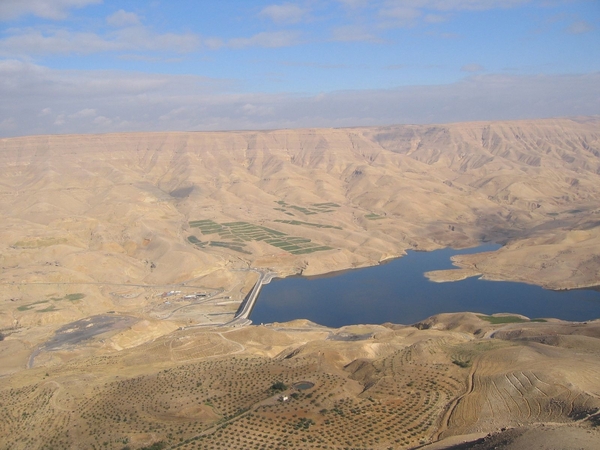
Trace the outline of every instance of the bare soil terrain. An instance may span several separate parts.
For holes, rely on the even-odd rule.
[[[600,387],[598,321],[581,324],[553,321],[534,323],[520,316],[511,323],[470,314],[439,315],[415,326],[369,325],[333,330],[303,321],[257,327],[226,327],[258,279],[257,268],[283,275],[313,275],[373,265],[412,250],[467,247],[491,241],[504,245],[498,251],[454,257],[456,269],[427,274],[434,281],[452,281],[471,276],[531,283],[556,290],[600,286],[600,118],[585,118],[357,128],[195,133],[133,133],[77,136],[40,136],[0,139],[0,410],[0,448],[231,448],[408,448],[436,442],[462,446],[469,435],[486,440],[471,445],[517,445],[540,438],[539,424],[571,430],[562,435],[597,435]],[[315,386],[300,391],[291,386],[306,380]]]
[[[0,448],[15,449],[46,448],[116,449],[131,448],[330,448],[412,448],[438,441],[436,448],[448,448],[468,440],[477,448],[542,448],[549,448],[547,431],[552,430],[566,444],[560,448],[595,448],[600,432],[600,321],[577,324],[559,321],[531,322],[521,316],[482,316],[466,313],[435,316],[414,326],[379,325],[331,329],[300,322],[280,325],[180,330],[137,347],[106,355],[72,357],[61,364],[22,371],[18,376],[5,377],[0,392]],[[520,323],[507,323],[518,317]]]

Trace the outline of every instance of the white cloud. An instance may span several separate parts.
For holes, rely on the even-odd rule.
[[[65,124],[65,115],[63,114],[61,114],[56,117],[54,123],[52,123],[56,126],[60,126],[64,124]]]
[[[67,18],[69,9],[80,8],[90,5],[102,3],[102,0],[0,0],[0,21],[12,20],[21,16],[30,14],[47,19],[59,20]]]
[[[266,17],[277,23],[296,23],[301,21],[307,14],[308,10],[291,3],[286,3],[279,5],[270,5],[264,8],[259,14],[261,16]]]
[[[290,67],[304,67],[320,69],[340,69],[349,68],[350,66],[346,64],[321,63],[313,62],[307,62],[287,61],[283,61],[278,64],[283,66]]]
[[[94,124],[102,126],[108,126],[112,124],[113,122],[113,120],[109,118],[102,116],[97,116],[93,121]]]
[[[223,47],[225,44],[223,40],[219,38],[208,38],[203,41],[204,46],[211,50],[217,50]]]
[[[353,9],[367,6],[370,0],[336,0],[343,5],[348,8],[352,8]]]
[[[426,86],[409,86],[396,89],[340,91],[314,95],[230,93],[231,85],[228,81],[181,75],[158,75],[109,71],[76,71],[56,70],[21,62],[0,60],[0,116],[9,118],[0,134],[4,136],[55,133],[80,133],[120,131],[250,129],[321,126],[325,127],[401,123],[434,123],[475,120],[493,120],[600,114],[600,73],[584,75],[519,76],[475,75],[453,84]],[[40,104],[49,109],[49,115],[39,116]],[[94,117],[91,110],[103,113]],[[86,116],[76,120],[68,116]]]
[[[191,33],[178,34],[170,33],[158,34],[146,27],[140,26],[136,27],[130,27],[119,30],[115,32],[116,40],[128,46],[132,49],[149,50],[165,50],[174,51],[178,53],[185,53],[193,51],[200,47],[201,43],[201,39],[198,35]]]
[[[291,46],[300,43],[299,33],[294,31],[278,31],[276,32],[262,32],[247,38],[235,38],[228,41],[228,46],[232,48],[242,48],[258,46],[258,47],[275,48]]]
[[[480,10],[487,10],[499,8],[510,8],[522,5],[531,2],[531,0],[386,0],[385,2],[389,7],[394,6],[409,8],[428,9],[438,11],[459,11],[470,10],[475,11]]]
[[[39,116],[46,116],[50,114],[51,114],[52,111],[51,108],[45,108],[40,111]]]
[[[579,20],[581,21],[576,21],[569,25],[566,30],[570,33],[573,34],[582,34],[594,30],[594,26],[590,23],[584,20]]]
[[[136,13],[131,12],[127,12],[122,9],[107,17],[106,22],[111,26],[117,27],[121,27],[135,25],[140,25],[140,20]]]
[[[364,27],[360,26],[354,26],[351,25],[347,26],[334,27],[331,31],[331,39],[335,41],[344,42],[351,42],[364,41],[378,43],[383,42],[378,37],[367,31]]]
[[[201,45],[200,37],[191,33],[183,34],[157,34],[142,26],[136,26],[117,30],[107,35],[102,35],[86,32],[74,32],[62,29],[54,30],[45,33],[39,30],[27,28],[27,29],[12,30],[13,34],[0,40],[0,55],[8,57],[28,57],[38,55],[64,54],[83,55],[101,52],[122,51],[143,51],[147,50],[160,51],[189,52],[194,50]]]
[[[466,72],[473,73],[485,71],[485,68],[479,64],[473,63],[469,64],[467,64],[462,66],[460,70],[463,72]]]
[[[244,115],[249,116],[267,116],[272,115],[275,111],[275,107],[268,105],[256,105],[251,103],[247,103],[239,108],[239,112]]]
[[[95,109],[89,108],[85,108],[73,114],[69,115],[69,118],[76,119],[80,118],[95,117],[97,114]]]
[[[393,5],[380,10],[379,15],[383,18],[387,20],[392,20],[397,22],[403,25],[405,24],[409,24],[417,18],[421,16],[421,12],[417,9],[409,7],[402,5]]]
[[[427,23],[438,23],[446,21],[449,17],[448,13],[463,11],[481,11],[502,8],[510,8],[520,6],[531,2],[533,0],[383,0],[369,2],[372,8],[376,9],[381,22],[380,26],[387,27],[406,27],[415,26],[418,22],[422,20]],[[359,6],[367,6],[367,2],[360,2]],[[337,0],[345,4],[349,2],[342,0]],[[348,3],[353,4],[352,0]]]
[[[426,14],[424,18],[425,22],[430,23],[440,23],[444,22],[449,18],[445,15],[437,14]]]

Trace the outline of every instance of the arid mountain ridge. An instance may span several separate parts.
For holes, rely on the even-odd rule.
[[[489,279],[523,281],[558,290],[600,285],[600,117],[524,121],[322,129],[197,133],[185,132],[23,137],[0,140],[0,378],[0,448],[245,448],[412,448],[426,444],[437,450],[477,438],[473,448],[491,449],[499,445],[518,450],[551,442],[564,448],[595,448],[600,420],[599,320],[580,323],[506,315],[442,314],[413,325],[363,325],[332,329],[301,320],[285,324],[237,327],[227,323],[258,278],[255,269],[267,269],[281,276],[300,273],[310,275],[369,265],[415,250],[473,246],[490,241],[504,244],[498,251],[454,257],[458,269],[427,273],[436,282],[480,275]]]
[[[561,246],[585,241],[585,248],[598,249],[600,151],[599,118],[588,118],[445,125],[207,133],[136,133],[78,136],[36,136],[1,140],[1,210],[7,221],[3,228],[5,281],[24,275],[13,271],[30,246],[41,246],[48,259],[59,259],[62,267],[53,269],[54,279],[101,281],[108,279],[146,283],[170,283],[194,277],[222,263],[222,249],[195,250],[186,240],[189,221],[207,219],[224,222],[246,221],[300,234],[338,250],[290,258],[285,254],[278,263],[281,273],[303,271],[308,274],[371,264],[401,254],[408,248],[431,249],[446,246],[471,246],[485,239],[509,244],[495,255],[494,263],[479,262],[478,269],[491,278],[518,278],[503,264],[508,253],[533,265],[542,255],[519,251],[536,245],[562,271],[567,257]],[[526,271],[525,280],[553,288],[569,288],[600,284],[599,275],[581,269],[595,264],[591,253],[579,254],[576,270],[546,277],[544,270]],[[288,215],[274,209],[278,200],[301,208],[329,201],[340,205],[333,214],[307,215],[296,209]],[[270,264],[271,248],[252,242],[249,255],[236,255],[253,264]],[[343,230],[296,227],[272,221],[290,219],[336,226]],[[92,258],[101,270],[93,270],[80,259]],[[43,263],[28,254],[26,265]],[[370,214],[381,220],[365,219]]]

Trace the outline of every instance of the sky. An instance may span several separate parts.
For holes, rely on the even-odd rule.
[[[40,134],[99,133],[127,131],[218,130],[329,127],[562,117],[600,114],[600,0],[296,0],[280,2],[252,0],[168,0],[150,1],[124,0],[0,0],[0,137]]]

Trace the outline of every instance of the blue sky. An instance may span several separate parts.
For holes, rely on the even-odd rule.
[[[600,114],[600,1],[594,0],[374,0],[220,1],[0,0],[0,136],[48,133],[99,132],[149,130],[198,130],[367,125],[511,119]]]

